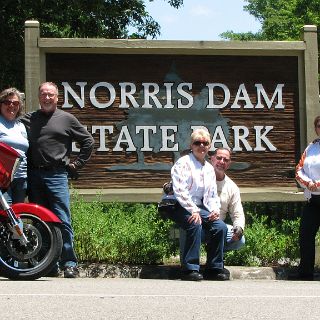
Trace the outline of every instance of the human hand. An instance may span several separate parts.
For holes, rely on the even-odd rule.
[[[219,212],[211,212],[208,217],[209,222],[210,221],[214,221],[219,220],[220,216]]]
[[[318,188],[315,182],[311,181],[310,181],[307,186],[308,189],[313,192],[317,191]]]
[[[202,221],[199,213],[197,212],[193,212],[190,217],[189,217],[187,221],[191,224],[193,221],[196,224],[202,224]]]
[[[79,174],[76,167],[73,163],[69,163],[71,164],[68,164],[66,169],[69,177],[74,180],[77,180],[79,176]]]
[[[173,189],[172,181],[168,182],[163,185],[163,189],[164,193],[168,195],[172,195],[174,194]]]
[[[241,239],[243,235],[243,229],[239,226],[235,226],[234,228],[233,226],[232,232],[233,230],[232,240],[237,241]]]

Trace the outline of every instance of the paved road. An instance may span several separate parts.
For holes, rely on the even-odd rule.
[[[35,281],[10,281],[0,277],[0,292],[1,319],[19,320],[38,319],[44,320],[55,319],[79,320],[114,319],[172,319],[176,320],[203,319],[244,319],[248,320],[267,319],[273,319],[307,320],[320,319],[320,281],[310,282],[297,282],[270,280],[235,280],[227,282],[217,282],[203,281],[198,283],[175,280],[126,279],[88,278],[71,279],[55,278],[45,278]]]

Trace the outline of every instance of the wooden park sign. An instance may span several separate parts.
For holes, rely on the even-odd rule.
[[[312,26],[304,26],[304,40],[291,42],[223,42],[82,39],[58,39],[40,38],[38,21],[26,21],[26,105],[30,111],[38,107],[37,93],[39,82],[52,81],[59,86],[59,107],[73,114],[84,124],[95,139],[95,151],[90,161],[81,172],[81,178],[73,183],[80,193],[90,196],[100,193],[105,200],[138,201],[151,202],[159,200],[162,184],[170,179],[170,168],[183,151],[189,148],[190,135],[193,129],[200,126],[206,126],[213,137],[212,151],[219,146],[230,147],[233,151],[233,162],[228,175],[240,186],[243,199],[249,201],[282,201],[303,199],[297,189],[294,177],[294,168],[306,144],[313,136],[313,117],[318,114],[319,106],[316,28]],[[78,151],[75,144],[73,150]]]

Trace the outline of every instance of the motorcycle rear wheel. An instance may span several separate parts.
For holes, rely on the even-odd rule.
[[[0,276],[2,276],[14,280],[34,280],[44,276],[49,273],[58,261],[60,257],[63,243],[60,229],[57,224],[45,222],[38,217],[31,213],[21,213],[20,217],[23,222],[23,229],[28,241],[27,247],[20,244],[19,240],[13,239],[10,232],[8,233],[8,237],[0,242]]]

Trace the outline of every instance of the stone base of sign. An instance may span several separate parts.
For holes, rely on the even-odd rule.
[[[162,194],[162,188],[132,188],[116,189],[74,189],[71,196],[78,195],[88,201],[97,200],[97,198],[102,201],[107,202],[117,201],[122,202],[156,203],[160,201]],[[294,187],[279,187],[269,188],[257,187],[253,188],[247,187],[240,187],[241,196],[242,202],[288,202],[305,201],[303,194],[300,190]]]

